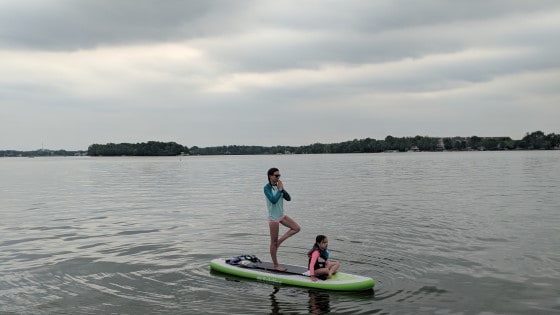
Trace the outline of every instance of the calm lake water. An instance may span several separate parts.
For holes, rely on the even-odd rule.
[[[560,306],[560,151],[530,151],[522,152],[396,153],[338,155],[303,155],[131,158],[0,158],[0,313],[5,314],[308,314],[559,314]],[[302,231],[282,245],[279,254],[281,262],[306,265],[306,251],[312,246],[316,234],[327,234],[332,257],[342,262],[342,271],[373,277],[377,281],[374,292],[356,293],[323,292],[238,279],[209,271],[210,259],[248,253],[268,260],[268,229],[263,191],[268,167],[279,166],[285,186],[293,198],[286,206],[286,212],[301,225]]]

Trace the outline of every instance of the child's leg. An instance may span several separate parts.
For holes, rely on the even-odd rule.
[[[328,268],[324,267],[323,268],[319,268],[315,269],[314,273],[316,277],[324,276],[324,275],[328,276],[330,271],[329,270]]]
[[[329,269],[325,267],[326,268],[319,268],[315,269],[315,275],[324,275],[329,273]]]
[[[334,261],[327,265],[329,278],[334,274],[336,273],[340,266],[340,263],[338,261]]]

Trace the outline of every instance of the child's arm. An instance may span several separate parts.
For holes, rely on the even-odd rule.
[[[312,254],[308,268],[311,277],[314,277],[314,271],[315,273],[314,267],[320,255],[318,250],[316,250],[312,252]]]

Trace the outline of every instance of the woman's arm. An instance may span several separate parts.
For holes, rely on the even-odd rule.
[[[274,193],[270,184],[268,184],[264,186],[264,193],[267,198],[271,203],[276,204],[281,197],[282,199],[283,194],[282,192],[278,192]]]
[[[282,191],[283,198],[287,201],[290,201],[291,199],[291,197],[288,192],[284,189]]]

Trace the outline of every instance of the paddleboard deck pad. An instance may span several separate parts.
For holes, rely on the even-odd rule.
[[[253,279],[259,281],[270,283],[296,286],[337,291],[361,291],[373,289],[375,283],[372,278],[340,272],[338,272],[329,279],[313,281],[307,274],[307,267],[285,264],[281,266],[287,270],[283,271],[274,270],[272,262],[263,262],[254,255],[242,255],[230,258],[218,258],[211,260],[210,265],[211,269],[224,273],[240,277]]]

